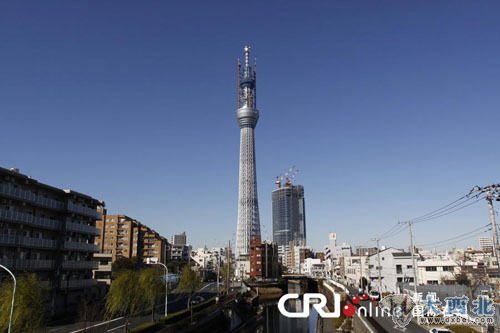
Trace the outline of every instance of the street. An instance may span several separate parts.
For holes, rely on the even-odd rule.
[[[80,333],[84,332],[89,333],[123,332],[125,327],[125,317],[119,317],[108,321],[100,322],[81,322],[53,327],[48,327],[46,332],[53,333]],[[184,294],[168,294],[168,313],[175,313],[187,308],[189,296]],[[217,287],[215,282],[204,284],[204,286],[192,297],[193,304],[198,304],[210,299],[216,295]],[[129,326],[132,328],[147,322],[150,322],[152,318],[151,313],[146,312],[142,315],[133,317],[129,319]],[[155,318],[161,318],[164,314],[164,304],[159,304],[155,310]]]

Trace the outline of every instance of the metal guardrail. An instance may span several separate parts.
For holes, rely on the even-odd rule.
[[[97,219],[101,219],[101,214],[97,212],[95,208],[85,207],[81,205],[76,204],[70,201],[68,203],[66,208],[66,202],[61,202],[54,199],[45,197],[26,190],[24,190],[18,187],[14,187],[12,184],[0,184],[0,194],[22,200],[28,201],[41,206],[53,209],[60,210],[64,210],[67,208],[68,211],[85,215]]]
[[[0,244],[11,245],[17,245],[35,248],[57,248],[57,241],[53,240],[46,239],[40,238],[32,238],[23,236],[13,235],[0,235]]]
[[[67,207],[70,212],[86,215],[96,219],[100,219],[101,215],[95,210],[97,209],[82,206],[69,201]]]
[[[51,220],[51,219],[34,216],[30,214],[24,213],[17,211],[0,211],[0,218],[12,222],[20,222],[26,224],[28,224],[45,228],[59,230],[61,227],[62,222],[57,220]]]
[[[29,201],[36,204],[53,209],[64,210],[65,206],[64,203],[58,201],[50,198],[46,198],[28,191],[15,187],[10,184],[2,184],[0,187],[0,194],[1,194],[19,199]]]
[[[64,249],[71,250],[83,251],[88,252],[97,252],[98,250],[98,246],[94,244],[75,242],[65,241],[64,244]]]
[[[16,270],[40,270],[47,269],[49,270],[54,268],[55,264],[55,260],[43,260],[21,259],[0,259],[0,264],[1,264],[11,269]]]
[[[66,222],[66,229],[68,230],[89,234],[94,235],[98,235],[100,234],[100,230],[96,227],[83,224],[76,223],[70,222]]]

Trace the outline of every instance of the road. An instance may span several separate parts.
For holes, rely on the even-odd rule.
[[[422,327],[418,325],[412,320],[405,328],[401,328],[394,324],[391,317],[385,314],[383,317],[380,310],[377,317],[375,310],[376,306],[373,302],[369,301],[361,301],[359,304],[369,310],[371,306],[372,311],[370,316],[370,311],[367,311],[367,317],[371,318],[387,332],[394,333],[399,333],[403,332],[408,333],[428,333],[428,331]],[[351,295],[357,295],[359,289],[351,287],[347,287]]]
[[[52,333],[108,333],[120,333],[125,331],[125,317],[120,317],[112,320],[111,321],[87,323],[81,322],[78,323],[47,328],[47,332]],[[169,294],[168,301],[168,313],[174,313],[187,308],[189,296],[182,294]],[[200,303],[215,296],[217,287],[215,283],[206,283],[193,297],[193,302]],[[132,328],[144,323],[151,321],[151,313],[149,312],[141,316],[137,316],[130,319],[130,327]],[[156,306],[155,317],[158,318],[164,315],[164,304]]]

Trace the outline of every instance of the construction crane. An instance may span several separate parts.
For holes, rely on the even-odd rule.
[[[287,171],[276,177],[276,179],[275,183],[279,189],[282,187],[284,182],[284,186],[289,186],[293,185],[293,183],[299,171],[295,166],[290,166]]]

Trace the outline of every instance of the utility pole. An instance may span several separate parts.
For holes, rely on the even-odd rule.
[[[409,226],[410,236],[410,251],[412,259],[412,266],[414,278],[414,297],[416,297],[417,293],[417,287],[418,283],[417,270],[414,247],[413,236],[413,222],[411,221],[407,221],[403,222],[397,222],[400,224],[406,224]]]
[[[381,270],[380,251],[380,246],[379,244],[380,238],[375,238],[371,240],[373,240],[376,241],[377,245],[377,251],[378,249],[377,258],[378,264],[377,268],[378,274],[378,279],[379,291],[380,295],[382,295],[382,291],[381,274]]]
[[[500,268],[499,256],[498,252],[499,248],[499,243],[497,226],[496,223],[495,212],[493,204],[493,196],[490,189],[486,193],[486,199],[488,204],[489,210],[490,221],[493,232],[493,236],[494,254],[497,262],[497,266]]]
[[[230,278],[231,262],[231,251],[230,253],[231,246],[230,241],[229,239],[228,247],[226,252],[228,265],[227,271],[227,275],[226,279],[227,283],[227,287],[226,294],[229,295],[230,283],[229,276]]]
[[[478,193],[477,196],[482,193],[485,193],[485,198],[488,204],[489,212],[489,218],[493,235],[492,234],[493,246],[493,254],[496,260],[498,269],[500,270],[499,252],[500,248],[498,235],[498,231],[496,223],[495,210],[494,211],[493,201],[500,201],[500,184],[492,184],[482,188],[476,185],[470,192],[469,195],[474,193]]]

